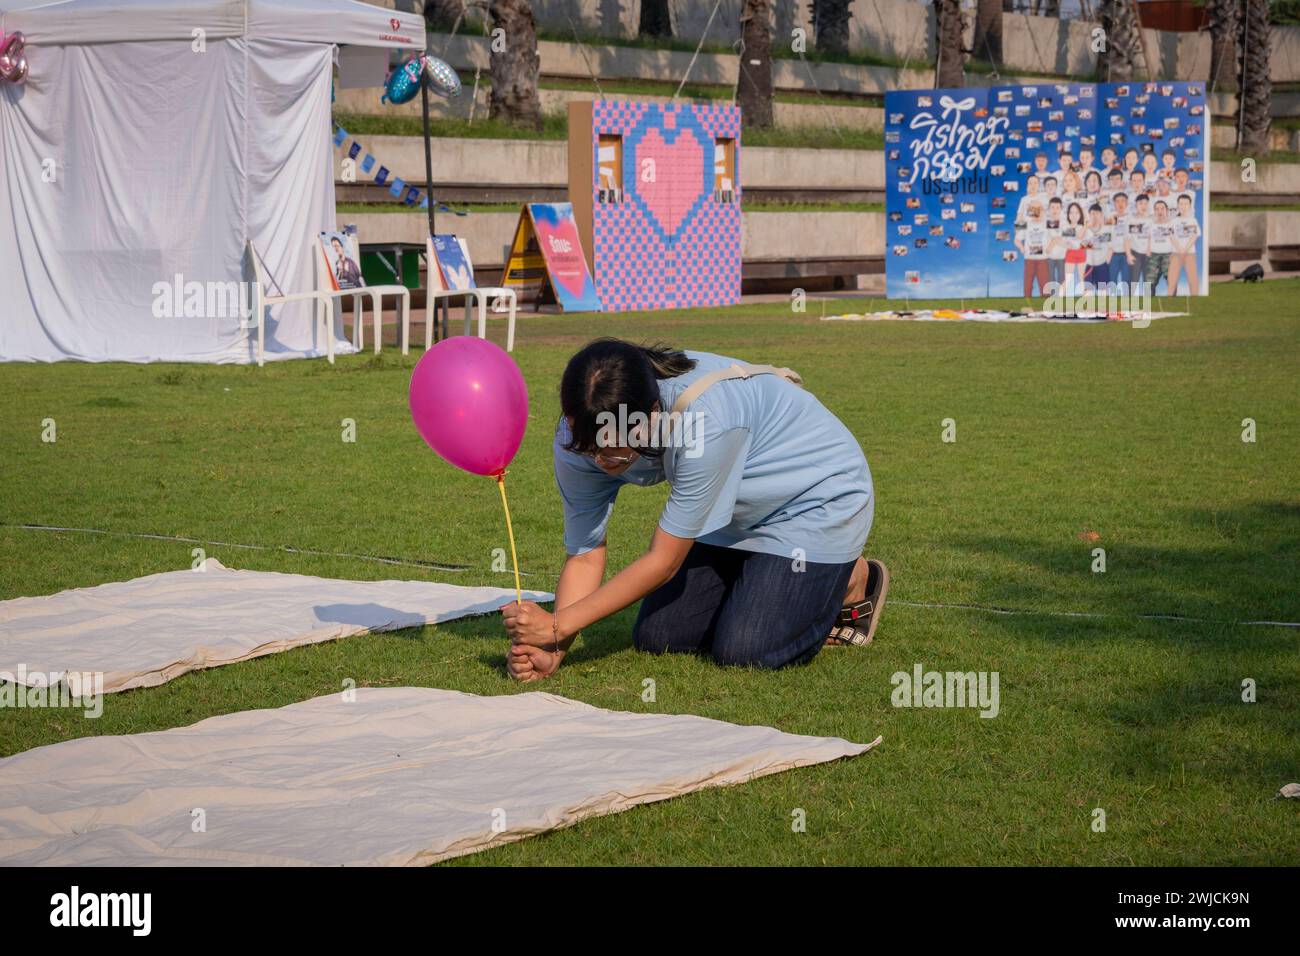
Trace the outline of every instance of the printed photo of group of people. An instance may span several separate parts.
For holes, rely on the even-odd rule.
[[[986,270],[988,296],[1046,296],[1055,291],[1079,296],[1087,288],[1116,295],[1149,294],[1203,294],[1207,279],[1206,116],[1203,84],[1172,83],[1068,84],[998,88],[982,91],[911,91],[887,96],[886,169],[889,177],[887,282],[911,295],[971,295],[972,265]],[[914,172],[933,173],[930,144],[916,144],[919,136],[935,137],[935,128],[966,151],[961,167],[972,171],[941,188],[921,182]],[[928,118],[942,119],[957,95],[967,96],[960,110],[948,110],[949,127],[935,126]],[[991,141],[981,154],[980,135]]]

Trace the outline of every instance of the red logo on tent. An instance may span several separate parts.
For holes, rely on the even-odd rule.
[[[401,21],[396,18],[390,18],[390,25],[391,29],[395,30],[399,29],[401,25]]]

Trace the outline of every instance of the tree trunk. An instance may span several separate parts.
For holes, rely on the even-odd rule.
[[[1104,82],[1126,82],[1134,79],[1135,68],[1141,41],[1138,23],[1131,4],[1128,0],[1100,0],[1098,11],[1100,24],[1105,34],[1105,48],[1098,53],[1097,68],[1099,78]]]
[[[1003,56],[1002,45],[1002,14],[1008,0],[977,0],[973,56],[995,65],[1001,65]]]
[[[1241,0],[1206,0],[1208,26],[1211,36],[1211,55],[1209,85],[1209,91],[1235,92],[1237,88],[1237,56],[1236,39],[1240,24],[1240,10]]]
[[[1271,89],[1269,52],[1269,0],[1245,0],[1238,39],[1241,70],[1238,80],[1239,90],[1239,150],[1243,152],[1263,153],[1268,151],[1271,104]]]
[[[669,8],[669,0],[641,0],[639,26],[639,35],[662,37],[672,37],[673,33]]]
[[[964,77],[962,43],[963,35],[963,20],[960,0],[934,0],[937,42],[936,86],[941,88],[964,87]]]
[[[847,53],[849,45],[849,25],[851,13],[849,8],[853,0],[813,0],[812,7],[816,47],[819,52]]]
[[[434,32],[449,32],[464,13],[466,5],[465,0],[427,0],[423,7],[423,13],[427,29]]]
[[[540,65],[535,24],[530,0],[490,0],[489,7],[493,30],[490,40],[490,60],[491,92],[489,104],[489,117],[538,130],[543,127],[538,89]]]
[[[769,128],[773,127],[773,89],[771,55],[772,33],[770,0],[744,0],[741,10],[741,43],[737,97],[745,127]]]

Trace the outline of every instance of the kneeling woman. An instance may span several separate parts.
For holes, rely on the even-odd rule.
[[[553,443],[554,469],[564,507],[564,538],[568,556],[559,579],[553,615],[531,602],[501,609],[512,644],[507,663],[512,677],[530,681],[553,674],[579,631],[641,600],[632,640],[639,651],[705,653],[721,664],[777,668],[809,661],[825,643],[867,644],[872,639],[889,579],[883,564],[861,558],[873,516],[874,494],[867,461],[852,433],[785,369],[746,365],[730,358],[603,339],[590,343],[569,361],[560,385],[562,414]],[[666,480],[672,489],[648,550],[604,583],[607,526],[618,492],[626,485],[650,485]]]

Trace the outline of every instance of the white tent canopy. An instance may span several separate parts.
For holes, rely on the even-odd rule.
[[[251,238],[271,274],[284,292],[308,289],[313,281],[307,241],[335,224],[330,109],[332,64],[336,45],[423,49],[425,28],[420,16],[346,0],[0,0],[0,30],[25,34],[30,71],[25,85],[0,83],[0,360],[248,362],[254,360],[250,326],[227,294],[232,284],[253,279],[244,244]],[[268,358],[324,355],[309,303],[273,309],[267,328]]]

